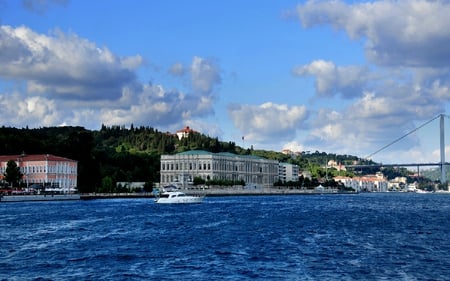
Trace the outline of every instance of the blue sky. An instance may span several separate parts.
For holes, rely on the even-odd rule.
[[[450,47],[450,3],[446,1],[266,1],[168,1],[118,0],[114,1],[32,0],[0,0],[0,89],[1,125],[17,127],[36,127],[70,125],[98,130],[101,125],[150,126],[162,131],[175,131],[187,126],[210,136],[257,149],[305,151],[320,151],[364,157],[405,134],[441,113],[446,114],[450,99]],[[386,150],[373,156],[373,160],[386,163],[439,162],[439,119]]]

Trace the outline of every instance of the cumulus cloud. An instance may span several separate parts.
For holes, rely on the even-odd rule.
[[[318,60],[295,69],[295,73],[299,75],[313,75],[316,79],[316,91],[318,96],[327,97],[335,93],[347,91],[351,93],[351,89],[355,89],[354,94],[343,96],[349,100],[344,107],[333,109],[319,109],[312,119],[312,129],[309,134],[306,144],[314,146],[320,143],[323,147],[328,147],[332,150],[341,149],[349,149],[343,153],[349,153],[359,146],[363,155],[363,150],[372,147],[380,147],[414,128],[414,123],[429,119],[446,110],[444,104],[450,100],[448,80],[446,80],[445,70],[433,71],[429,69],[382,69],[377,72],[369,72],[366,68],[352,67],[340,67],[331,62]],[[409,137],[410,142],[404,141],[404,145],[418,145],[416,141]],[[349,73],[362,73],[358,75],[346,75],[348,69],[358,69]]]
[[[303,143],[307,147],[325,147],[330,151],[366,155],[411,131],[419,124],[436,116],[446,110],[445,106],[450,100],[450,69],[446,63],[450,58],[450,50],[445,47],[450,41],[449,22],[450,2],[417,0],[407,1],[380,1],[348,3],[338,1],[309,1],[297,6],[296,14],[305,28],[327,25],[337,30],[343,30],[351,38],[363,42],[368,66],[340,66],[331,61],[317,59],[308,64],[293,67],[293,74],[300,77],[311,76],[315,78],[316,96],[327,98],[346,98],[345,104],[331,108],[319,108],[311,118],[311,130]],[[388,150],[397,152],[408,147],[409,155],[415,155],[424,160],[431,155],[416,155],[413,149],[418,149],[421,140],[414,134],[404,139],[401,144],[392,145]],[[391,157],[395,153],[384,152],[386,157]]]
[[[297,14],[304,27],[311,27],[321,25],[329,25],[339,30],[344,30],[353,39],[366,39],[366,52],[369,59],[376,64],[383,65],[426,67],[431,66],[447,67],[447,63],[450,59],[450,49],[446,47],[450,44],[450,29],[446,28],[450,25],[450,3],[446,1],[415,0],[407,1],[389,1],[388,0],[353,4],[348,4],[341,1],[309,1],[297,7]]]
[[[350,153],[363,156],[367,156],[395,140],[411,132],[418,127],[417,120],[430,119],[435,116],[428,116],[429,112],[439,112],[438,104],[433,106],[436,108],[422,108],[419,101],[415,107],[411,105],[414,101],[407,101],[408,107],[400,106],[404,101],[401,97],[389,96],[378,96],[372,92],[366,92],[363,96],[340,112],[335,110],[323,109],[319,110],[316,115],[311,124],[312,129],[305,143],[308,146],[317,146],[328,147],[330,150],[341,153]],[[407,147],[411,149],[417,149],[420,143],[417,134],[412,134],[402,139],[401,144],[394,144],[383,153],[395,151],[400,148]],[[417,97],[417,101],[421,98]]]
[[[361,94],[371,77],[370,77],[367,67],[351,66],[344,67],[336,66],[332,61],[316,60],[309,64],[295,67],[292,71],[295,76],[314,76],[316,80],[315,85],[316,91],[318,95],[323,97],[328,96],[332,96],[338,94],[345,98],[349,98],[361,95]]]
[[[0,104],[9,110],[3,120],[3,125],[20,126],[29,126],[82,125],[98,129],[102,123],[110,125],[148,125],[166,128],[174,124],[182,124],[184,120],[192,120],[213,114],[213,107],[216,97],[212,94],[214,89],[221,81],[219,68],[213,61],[199,57],[194,57],[190,66],[175,65],[172,70],[180,74],[186,68],[191,76],[192,85],[183,90],[174,88],[167,90],[162,84],[143,85],[137,78],[136,72],[143,62],[143,58],[139,55],[124,57],[120,57],[112,52],[106,47],[100,47],[93,43],[74,34],[66,34],[58,30],[49,35],[39,34],[26,27],[0,26],[0,80],[20,82],[14,93],[8,92],[0,93]]]
[[[168,72],[172,75],[176,77],[180,77],[184,78],[187,77],[190,79],[188,84],[190,84],[193,94],[204,95],[213,95],[216,87],[220,85],[222,81],[221,72],[220,68],[217,63],[214,59],[210,59],[204,58],[198,56],[194,56],[190,65],[185,65],[180,62],[175,63],[170,67]]]
[[[219,69],[217,65],[210,60],[199,57],[194,57],[190,66],[185,68],[180,62],[171,67],[172,73],[181,74],[188,68],[191,76],[192,86],[191,90],[185,92],[177,89],[171,90],[167,90],[161,85],[144,85],[141,91],[130,91],[127,101],[133,101],[126,106],[118,108],[109,108],[102,110],[101,117],[102,123],[107,124],[145,124],[149,123],[167,127],[173,124],[179,124],[189,120],[194,123],[197,118],[208,116],[214,114],[213,107],[216,97],[212,93],[214,88],[221,82]]]
[[[73,98],[91,100],[116,98],[121,95],[122,88],[136,79],[134,69],[139,66],[142,60],[140,56],[121,58],[115,55],[105,47],[99,47],[94,43],[81,38],[74,34],[66,34],[57,30],[51,35],[39,34],[24,26],[15,28],[10,26],[0,26],[0,61],[3,65],[0,69],[0,77],[17,80],[27,81],[29,93],[37,93],[48,97]]]
[[[215,61],[210,59],[207,59],[199,57],[194,57],[193,61],[190,67],[192,86],[195,91],[201,94],[208,94],[212,92],[214,86],[220,85],[221,81],[220,70]]]
[[[244,134],[246,139],[261,143],[273,140],[284,140],[291,141],[298,130],[305,126],[306,119],[308,118],[308,110],[303,106],[290,106],[283,104],[276,104],[269,102],[258,106],[248,105],[232,104],[228,106],[228,113],[231,118],[234,125],[236,127]]]
[[[161,126],[167,126],[174,123],[180,123],[182,120],[212,114],[213,99],[207,96],[188,95],[182,92],[173,90],[168,92],[160,85],[148,85],[144,87],[142,92],[136,95],[137,101],[128,107],[122,108],[111,108],[102,110],[101,117],[102,123],[111,125],[116,124],[130,124],[132,123],[140,125],[149,123],[152,124],[157,124]]]
[[[2,108],[2,124],[19,127],[24,127],[24,124],[34,127],[43,126],[53,126],[60,122],[61,114],[58,110],[54,101],[41,97],[28,97],[24,99],[19,93],[13,93],[11,94],[0,94],[0,108]]]

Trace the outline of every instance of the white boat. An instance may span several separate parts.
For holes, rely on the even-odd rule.
[[[155,203],[164,204],[185,204],[200,203],[202,202],[204,197],[202,196],[191,196],[179,191],[167,191],[162,193],[156,198],[155,199]]]

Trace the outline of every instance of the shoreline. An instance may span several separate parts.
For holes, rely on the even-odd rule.
[[[276,195],[311,195],[346,194],[357,194],[357,192],[338,192],[333,190],[327,191],[304,190],[296,189],[286,189],[264,188],[249,189],[225,188],[217,188],[213,189],[206,189],[202,190],[196,189],[180,189],[180,191],[188,195],[211,197],[238,196],[253,196]],[[122,198],[124,199],[129,198],[131,199],[136,198],[155,198],[154,194],[150,192],[146,193],[85,193],[81,194],[81,200],[107,199]]]
[[[78,194],[43,194],[41,195],[4,195],[0,196],[0,202],[6,202],[4,203],[13,202],[26,202],[47,201],[55,201],[76,200],[80,200],[82,195]]]
[[[288,195],[328,195],[351,194],[361,194],[357,192],[351,192],[332,190],[319,191],[315,190],[289,189],[265,188],[246,189],[244,188],[214,188],[210,189],[179,189],[187,195],[211,197],[246,196],[265,196]],[[25,202],[48,201],[81,200],[110,199],[128,199],[147,198],[152,199],[156,196],[150,192],[146,192],[144,193],[86,193],[76,194],[32,195],[6,195],[0,196],[0,202]],[[450,192],[435,192],[430,194],[449,194]]]

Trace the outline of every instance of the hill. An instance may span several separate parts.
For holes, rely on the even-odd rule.
[[[198,149],[213,152],[229,152],[239,154],[250,154],[299,165],[301,170],[309,170],[313,177],[321,178],[327,176],[337,175],[338,171],[334,169],[324,169],[328,160],[333,160],[344,165],[352,164],[359,157],[347,155],[328,154],[324,152],[302,153],[295,155],[288,155],[278,152],[264,150],[244,149],[238,146],[233,142],[223,142],[198,132],[190,133],[188,137],[179,140],[177,136],[168,132],[162,132],[150,127],[141,127],[107,126],[103,125],[99,131],[93,131],[80,127],[46,127],[37,129],[0,127],[0,155],[22,154],[40,154],[44,153],[53,154],[73,159],[78,161],[78,187],[81,192],[108,192],[117,191],[114,183],[133,181],[146,182],[149,190],[154,182],[159,182],[160,154],[172,154],[189,150]],[[350,170],[346,175],[353,175]]]

